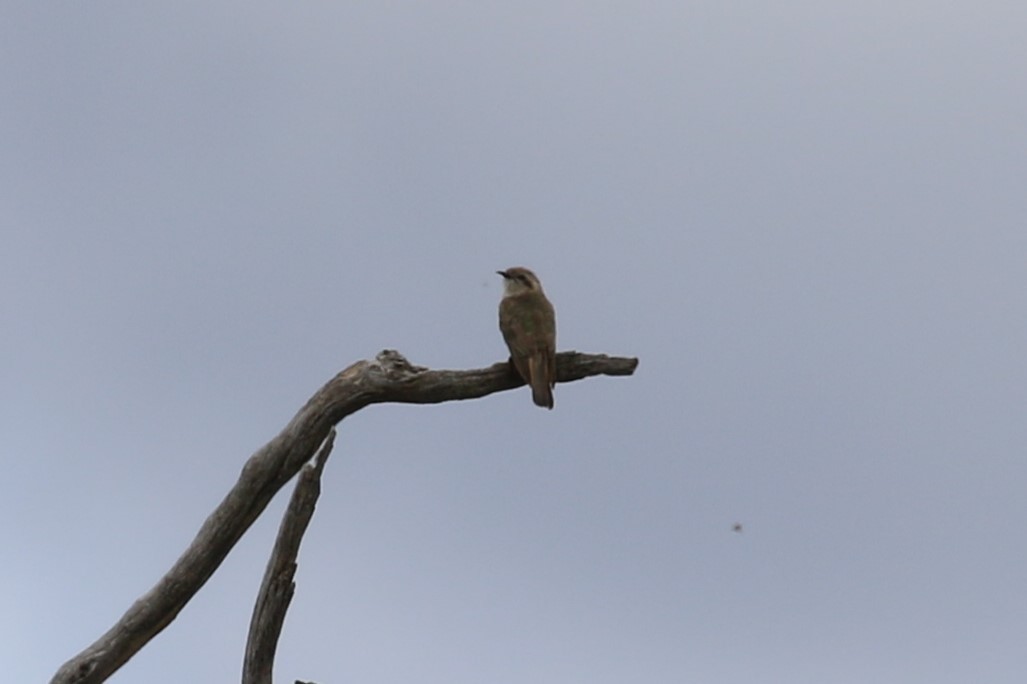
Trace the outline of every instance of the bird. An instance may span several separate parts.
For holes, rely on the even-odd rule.
[[[504,293],[499,306],[499,326],[510,353],[510,360],[519,375],[531,388],[533,401],[537,406],[552,409],[554,405],[553,392],[556,376],[556,329],[554,308],[544,293],[540,279],[530,270],[523,267],[512,267],[497,273],[504,278]]]

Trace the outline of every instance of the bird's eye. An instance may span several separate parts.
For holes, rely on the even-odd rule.
[[[530,282],[528,277],[527,276],[522,274],[518,276],[518,280],[522,282],[525,286],[530,286]]]

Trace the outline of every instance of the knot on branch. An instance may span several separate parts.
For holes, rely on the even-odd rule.
[[[426,367],[417,366],[410,363],[402,354],[395,350],[385,349],[378,353],[375,358],[376,364],[386,376],[392,380],[400,381],[412,379],[412,376],[428,371]]]

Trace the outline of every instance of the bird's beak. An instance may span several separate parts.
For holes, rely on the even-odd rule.
[[[502,276],[503,277],[508,279],[510,277],[509,276],[506,271],[503,271],[499,270],[501,271],[496,271],[497,274]]]

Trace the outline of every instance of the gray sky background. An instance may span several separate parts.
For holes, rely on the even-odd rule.
[[[255,449],[274,436],[318,387],[341,368],[389,346],[432,368],[478,368],[506,357],[496,323],[500,268],[524,264],[537,270],[558,310],[559,348],[639,356],[637,376],[558,385],[554,412],[536,410],[526,389],[441,407],[373,406],[343,422],[305,546],[276,667],[279,681],[512,684],[525,682],[1022,683],[1027,677],[1025,346],[1027,342],[1027,4],[990,2],[55,3],[9,2],[0,25],[0,222],[3,549],[0,657],[8,681],[45,682],[63,662],[100,636],[177,558]],[[159,683],[237,681],[251,606],[287,493],[283,492],[192,604],[111,681]]]

